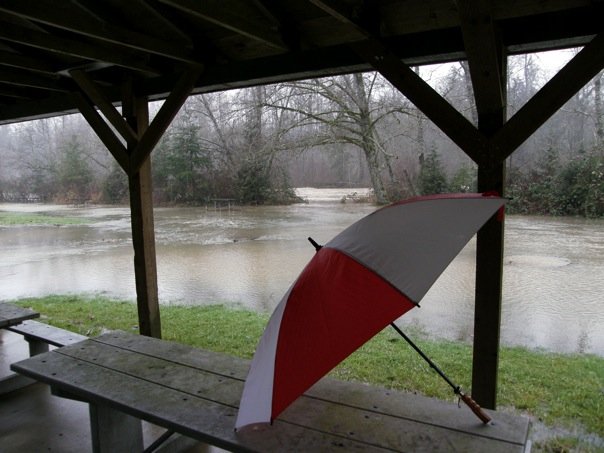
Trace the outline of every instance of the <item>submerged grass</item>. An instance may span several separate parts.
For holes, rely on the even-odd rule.
[[[76,217],[72,217],[54,216],[43,213],[24,213],[18,212],[0,211],[0,226],[27,225],[76,225],[90,223],[90,220]]]
[[[602,451],[604,434],[604,359],[593,355],[579,354],[554,354],[520,348],[502,347],[500,353],[498,404],[527,414],[548,426],[589,433],[596,437],[596,442],[584,443],[581,438],[563,437],[552,439],[538,446],[541,451]],[[450,388],[393,330],[386,329],[368,342],[333,371],[331,375],[339,379],[360,381],[449,400],[455,399]],[[251,358],[269,316],[247,310],[230,308],[220,305],[205,306],[162,306],[162,338],[246,358]],[[16,304],[33,308],[42,314],[42,321],[90,336],[114,329],[137,331],[136,307],[132,302],[114,300],[103,297],[50,296],[42,298],[18,300]],[[472,348],[468,344],[422,338],[421,333],[415,333],[415,341],[452,380],[466,389],[470,389],[471,377]]]

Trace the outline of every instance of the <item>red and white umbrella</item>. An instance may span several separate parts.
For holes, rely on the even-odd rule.
[[[386,326],[417,305],[443,271],[484,223],[503,207],[505,201],[502,197],[479,194],[448,194],[413,198],[384,207],[354,223],[319,249],[277,306],[257,347],[244,388],[235,429],[251,424],[270,422],[312,385]]]

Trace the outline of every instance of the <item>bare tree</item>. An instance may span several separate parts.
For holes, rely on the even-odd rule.
[[[387,97],[393,91],[377,73],[357,74],[302,81],[282,85],[289,92],[288,103],[274,102],[265,104],[270,108],[290,111],[297,121],[294,126],[313,132],[306,135],[307,145],[348,144],[359,148],[363,152],[377,203],[384,203],[388,202],[387,184],[398,184],[392,164],[393,154],[388,151],[387,143],[392,140],[392,135],[382,139],[379,124],[393,115],[408,115],[407,105],[400,96],[397,104]],[[389,178],[386,183],[385,177]]]

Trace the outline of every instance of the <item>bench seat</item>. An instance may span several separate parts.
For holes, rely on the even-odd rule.
[[[23,335],[28,342],[38,342],[49,345],[60,347],[73,344],[87,339],[87,336],[79,334],[57,327],[47,324],[31,320],[27,320],[19,324],[7,328],[8,330]]]
[[[60,347],[76,343],[87,339],[88,337],[80,334],[74,333],[64,329],[28,319],[18,324],[12,324],[4,328],[12,332],[22,335],[28,344],[30,358],[49,351],[49,345]],[[6,394],[35,383],[35,380],[16,374],[11,374],[0,379],[0,395]]]

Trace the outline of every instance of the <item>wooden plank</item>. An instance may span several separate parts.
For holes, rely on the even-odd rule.
[[[39,340],[58,347],[73,344],[87,339],[88,337],[57,327],[36,321],[28,320],[18,325],[7,328],[9,330],[22,335],[29,339]]]
[[[236,359],[232,356],[195,348],[177,342],[162,340],[160,343],[157,339],[139,335],[134,335],[121,331],[116,331],[94,338],[92,341],[114,346],[130,351],[170,361],[176,361],[180,364],[202,370],[211,370],[215,373],[241,380],[245,379],[248,373],[250,360]]]
[[[27,308],[23,308],[15,305],[2,302],[4,303],[0,303],[0,328],[4,328],[9,326],[18,324],[28,319],[31,319],[39,317],[39,313]]]
[[[268,433],[260,431],[235,432],[233,428],[236,414],[236,408],[210,402],[198,396],[165,387],[113,371],[107,368],[80,361],[54,351],[12,365],[14,370],[62,389],[85,400],[108,405],[131,415],[171,429],[204,442],[234,451],[388,451],[358,441],[324,433],[282,422],[276,422]]]
[[[311,398],[299,398],[279,416],[281,420],[301,425],[313,429],[322,430],[342,437],[357,438],[370,445],[374,445],[395,451],[449,451],[453,450],[471,452],[487,451],[491,453],[523,452],[525,444],[516,444],[494,438],[489,438],[487,433],[494,427],[484,425],[479,422],[472,422],[473,426],[480,425],[484,434],[480,436],[463,431],[446,428],[439,424],[424,423],[412,418],[398,418],[385,413],[375,404],[376,409],[364,410]],[[350,400],[354,401],[355,397],[351,395]]]
[[[191,395],[196,395],[209,401],[237,408],[243,387],[243,380],[226,375],[213,372],[210,368],[199,368],[188,365],[181,364],[175,361],[142,354],[94,341],[85,341],[73,346],[63,348],[60,353],[75,359],[104,367],[120,373],[154,383],[164,387],[181,391]],[[163,342],[162,346],[168,354],[173,343]],[[173,353],[172,358],[179,357]],[[231,357],[231,362],[236,360]]]
[[[528,435],[528,419],[487,410],[496,422],[486,429],[467,408],[422,396],[407,394],[377,387],[324,378],[306,392],[305,398],[317,399],[338,404],[343,404],[363,410],[376,411],[393,417],[409,419],[421,423],[441,426],[447,429],[466,432],[475,435],[499,440],[513,444],[524,445]],[[122,332],[113,332],[95,339],[94,341],[122,348],[129,352],[133,352],[170,362],[177,358],[179,364],[199,370],[212,372],[219,376],[244,381],[247,375],[249,361],[190,347],[173,342],[161,341],[146,337],[136,336]]]
[[[469,411],[460,410],[456,405],[449,405],[440,401],[434,404],[425,404],[436,401],[422,397],[416,397],[417,402],[410,405],[408,399],[414,399],[411,395],[401,395],[396,392],[367,386],[360,386],[361,392],[358,384],[345,383],[327,379],[322,381],[307,392],[308,396],[334,402],[350,404],[356,407],[368,409],[377,404],[381,410],[398,417],[407,417],[426,423],[436,423],[436,419],[445,427],[457,430],[468,430],[477,434],[484,433],[482,426]],[[166,360],[172,360],[175,356],[184,365],[213,372],[241,380],[245,379],[247,373],[248,361],[197,349],[192,350],[186,346],[164,341],[160,343],[151,338],[135,337],[126,333],[115,332],[94,340]],[[517,443],[526,438],[528,424],[526,420],[500,413],[490,413],[496,420],[497,430],[491,430],[490,436]],[[446,416],[441,416],[444,409]],[[356,395],[352,399],[349,395]]]
[[[516,445],[524,445],[527,441],[529,430],[529,418],[489,410],[485,410],[493,419],[493,424],[484,426],[468,408],[457,404],[423,396],[354,382],[347,382],[324,378],[316,384],[307,392],[305,396],[351,406],[356,408],[389,415],[398,418],[408,419],[425,425],[437,425],[445,429],[462,432],[489,439],[494,439]]]

